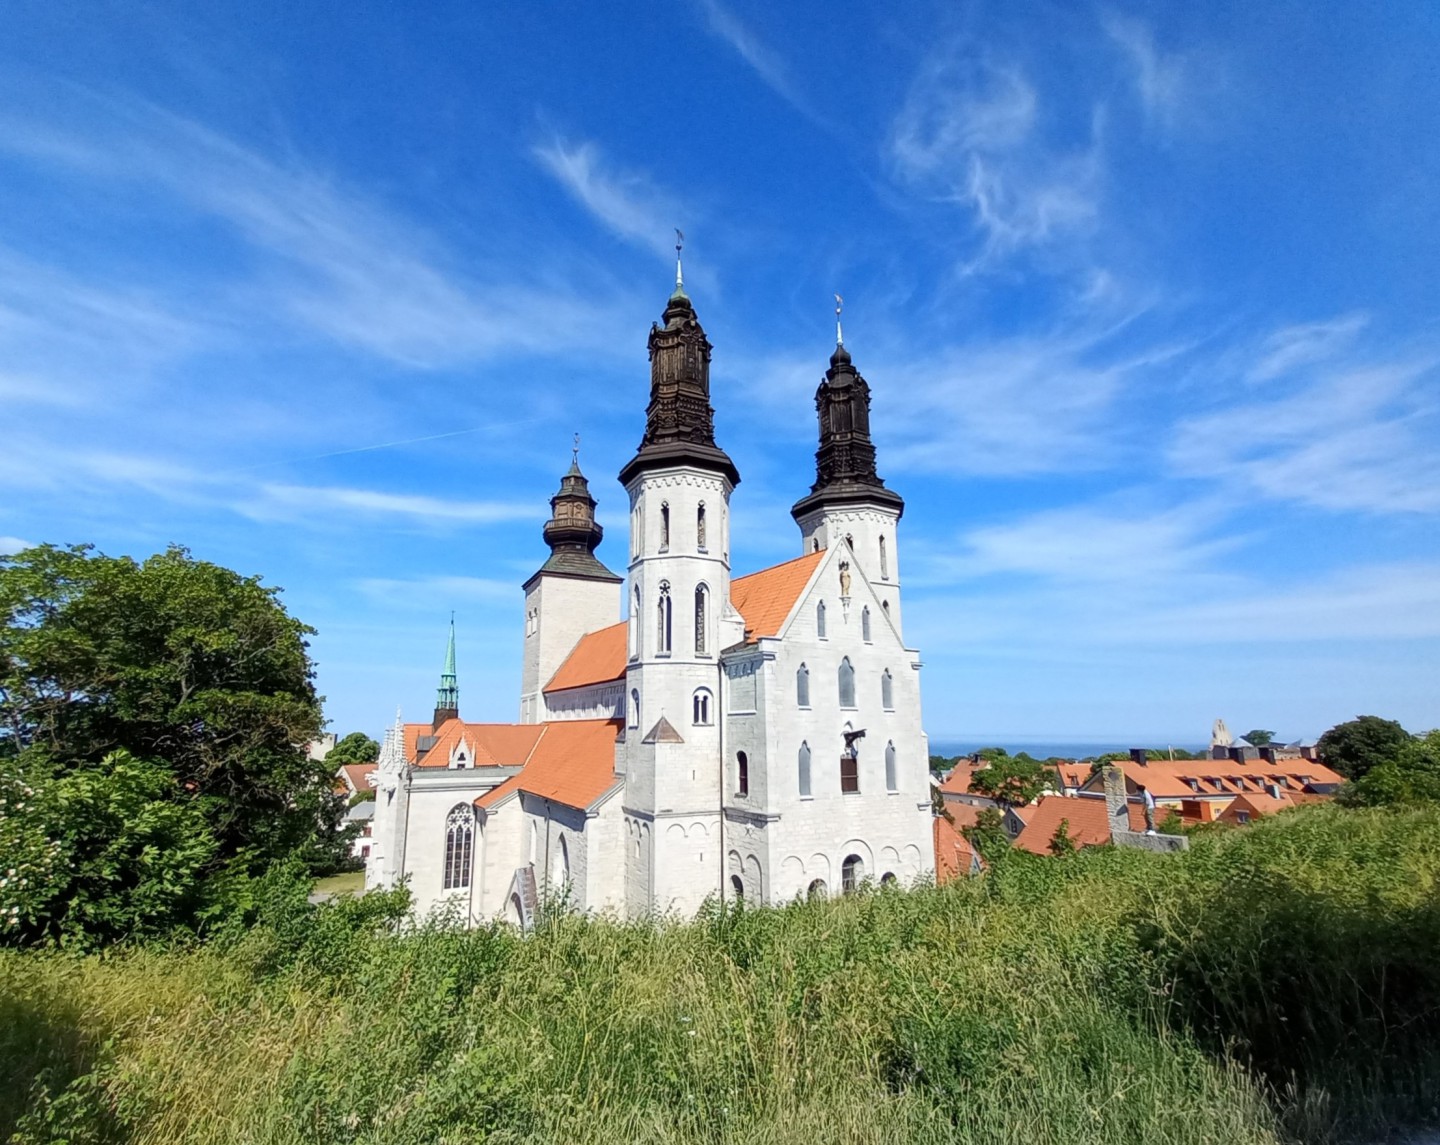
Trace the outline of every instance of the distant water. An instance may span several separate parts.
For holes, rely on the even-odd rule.
[[[1143,747],[1161,750],[1172,747],[1194,753],[1208,748],[1208,743],[1169,743],[1146,740],[1124,741],[1030,741],[1000,737],[986,740],[931,740],[930,753],[950,758],[969,755],[983,747],[1004,747],[1012,756],[1024,752],[1037,759],[1056,757],[1066,759],[1085,759],[1112,752],[1126,752],[1133,747]]]

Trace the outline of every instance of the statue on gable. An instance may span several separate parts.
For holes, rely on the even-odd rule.
[[[849,562],[842,561],[839,566],[839,577],[841,596],[849,598],[851,590],[851,575]]]

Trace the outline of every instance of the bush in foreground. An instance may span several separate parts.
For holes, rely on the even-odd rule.
[[[0,1068],[16,1082],[0,1091],[0,1136],[82,1142],[881,1141],[1222,1143],[1313,1140],[1431,1116],[1440,1081],[1440,907],[1440,813],[1351,812],[1322,807],[1199,840],[1177,858],[1096,849],[1058,861],[1017,852],[981,879],[907,892],[882,891],[774,910],[713,910],[691,923],[629,924],[553,916],[528,940],[503,927],[464,932],[439,923],[396,935],[404,900],[387,894],[315,908],[279,882],[259,906],[260,924],[202,949],[90,957],[14,951],[0,957]]]

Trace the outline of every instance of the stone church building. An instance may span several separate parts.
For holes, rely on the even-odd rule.
[[[927,742],[921,723],[919,654],[904,644],[898,534],[904,501],[879,478],[869,430],[870,391],[840,339],[816,394],[819,434],[815,482],[793,508],[801,556],[732,580],[729,502],[741,476],[714,436],[709,384],[711,346],[677,274],[677,286],[649,337],[651,388],[643,440],[619,475],[631,507],[627,577],[612,571],[595,554],[603,536],[586,478],[575,462],[561,480],[543,536],[551,554],[524,585],[524,649],[519,724],[469,723],[460,714],[452,638],[432,720],[396,724],[386,735],[376,776],[377,796],[367,887],[407,882],[422,913],[446,904],[470,922],[500,916],[524,924],[547,896],[561,895],[572,908],[631,916],[694,911],[709,897],[778,904],[799,896],[840,893],[864,880],[909,882],[934,869]]]

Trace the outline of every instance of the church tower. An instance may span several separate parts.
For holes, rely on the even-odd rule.
[[[452,613],[445,661],[440,680],[432,722],[432,731],[438,731],[443,723],[459,716],[454,617]]]
[[[740,478],[733,461],[715,444],[709,386],[711,347],[683,285],[677,257],[677,284],[649,338],[651,381],[645,433],[637,452],[618,474],[629,495],[631,511],[626,729],[617,751],[617,769],[626,775],[627,901],[631,913],[697,908],[706,896],[718,890],[721,866],[717,843],[722,792],[721,746],[722,650],[744,639],[744,621],[730,604],[729,499]]]
[[[905,508],[902,497],[886,487],[876,471],[876,451],[870,436],[870,390],[845,348],[837,320],[837,345],[815,397],[819,426],[819,445],[816,455],[816,479],[809,494],[797,502],[790,511],[801,529],[804,553],[848,543],[856,561],[877,592],[896,629],[900,630],[900,582],[898,566],[897,526]]]
[[[593,554],[603,537],[603,529],[595,520],[596,503],[578,463],[578,443],[569,469],[562,478],[559,491],[550,501],[552,516],[543,528],[543,538],[552,551],[550,557],[525,583],[525,625],[520,723],[536,723],[546,719],[543,689],[583,634],[612,625],[619,619],[622,578],[605,567]]]

